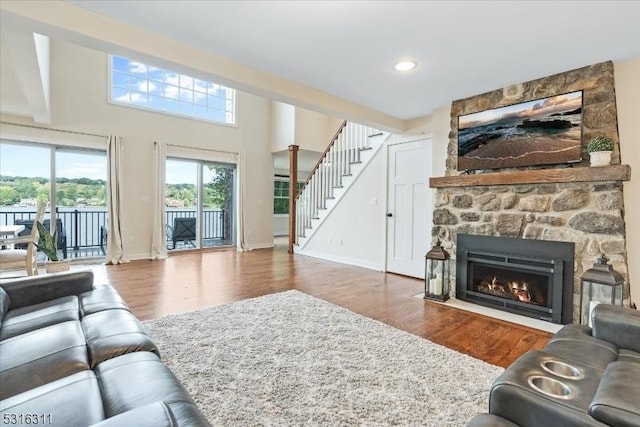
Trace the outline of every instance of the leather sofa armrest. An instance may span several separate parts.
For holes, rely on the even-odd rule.
[[[606,304],[599,304],[593,309],[592,316],[592,335],[595,337],[611,343],[622,349],[628,349],[636,352],[640,352],[640,320],[640,311],[628,308]]]
[[[211,425],[197,408],[193,405],[189,403],[177,403],[167,404],[161,401],[157,401],[125,412],[92,425],[91,427],[119,427],[124,426],[151,427],[178,427],[182,426],[199,427],[210,427]]]
[[[154,403],[148,404],[125,412],[92,425],[91,427],[121,427],[125,426],[152,427],[173,427],[177,425],[173,416],[169,408],[162,402],[159,401]]]
[[[93,289],[93,273],[89,270],[66,272],[36,276],[32,276],[3,282],[0,285],[9,296],[10,303],[9,310],[36,304],[72,295],[78,295]]]

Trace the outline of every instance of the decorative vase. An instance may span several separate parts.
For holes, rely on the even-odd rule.
[[[48,261],[46,265],[46,272],[49,273],[54,273],[68,271],[70,268],[70,260],[66,259],[62,259],[64,260],[54,261]]]
[[[591,166],[599,167],[604,166],[608,166],[611,161],[612,151],[596,151],[590,153],[590,162]]]

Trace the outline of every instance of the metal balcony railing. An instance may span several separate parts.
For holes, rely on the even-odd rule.
[[[57,218],[61,219],[66,237],[68,256],[74,258],[82,258],[102,256],[100,233],[101,227],[107,227],[107,209],[75,208],[57,208],[56,214]],[[230,220],[223,210],[204,210],[202,220],[203,247],[217,246],[224,244],[232,244],[232,239],[228,234],[231,227],[224,222]],[[27,209],[13,208],[9,207],[0,209],[0,225],[8,225],[15,224],[17,220],[32,220],[35,216],[35,209],[31,211]],[[174,210],[166,209],[166,224],[172,225],[175,217],[196,217],[196,211],[179,209]]]

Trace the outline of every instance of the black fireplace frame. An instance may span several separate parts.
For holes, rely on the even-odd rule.
[[[456,252],[456,298],[462,300],[559,324],[573,323],[573,295],[574,257],[575,243],[569,242],[547,241],[504,237],[458,234]],[[549,294],[550,307],[536,306],[532,304],[509,300],[468,289],[471,272],[469,265],[474,262],[495,266],[507,269],[516,268],[548,275],[553,284]]]

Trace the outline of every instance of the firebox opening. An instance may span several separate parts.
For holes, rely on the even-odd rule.
[[[458,234],[456,252],[456,298],[469,302],[559,324],[571,323],[573,312],[574,243],[569,242],[547,241],[501,237]]]
[[[478,265],[471,262],[471,272],[472,290],[508,300],[516,301],[545,307],[549,307],[548,289],[549,277],[546,275],[503,268],[497,268],[494,266]]]

